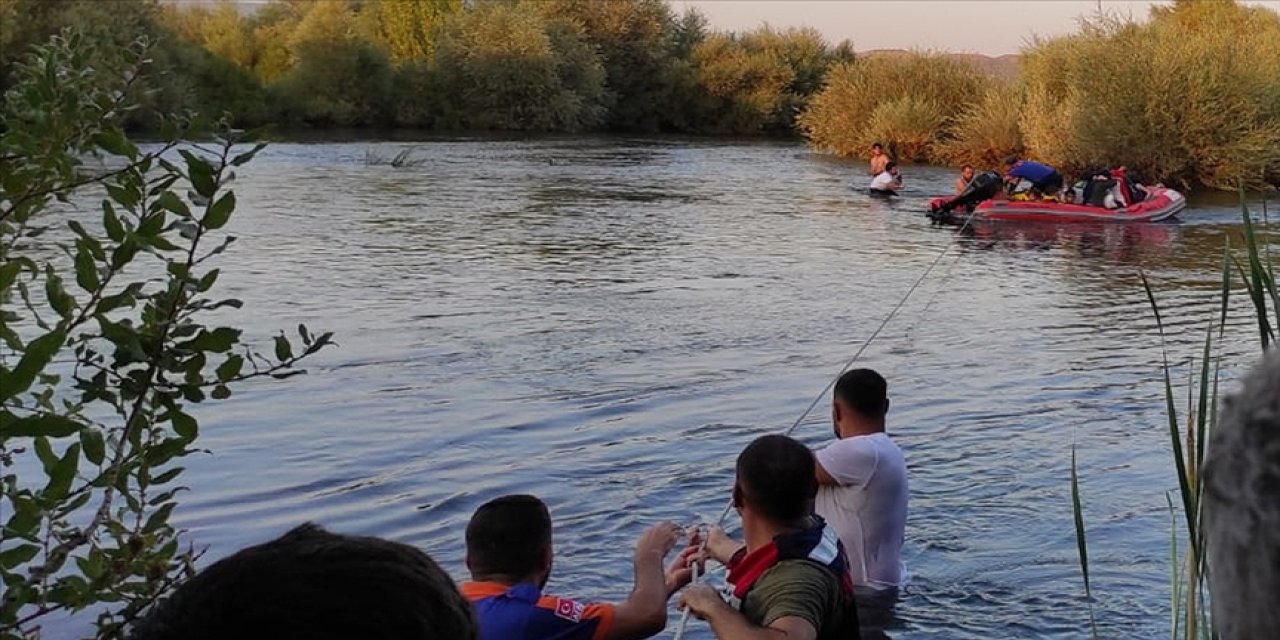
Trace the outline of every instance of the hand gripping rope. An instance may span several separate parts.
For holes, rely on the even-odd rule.
[[[955,243],[955,238],[968,228],[975,214],[971,212],[944,248],[927,267],[854,354],[841,368],[793,423],[784,431],[783,435],[790,436],[834,386],[839,379],[861,356],[870,344],[876,339],[903,307],[906,302],[947,254]],[[690,611],[687,607],[683,612],[673,640],[683,640],[690,615]],[[721,525],[733,507],[731,500],[717,521],[716,527]],[[692,569],[692,583],[698,582],[699,574],[696,562]],[[700,551],[705,553],[707,540],[704,536]]]

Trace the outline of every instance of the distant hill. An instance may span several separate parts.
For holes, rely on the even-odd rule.
[[[998,56],[991,56],[973,53],[945,53],[945,55],[970,64],[981,71],[996,77],[1012,80],[1017,78],[1019,73],[1018,65],[1020,58],[1019,54],[1009,54]],[[899,49],[878,49],[859,52],[855,55],[872,57],[879,56],[888,57],[909,55],[910,51]]]

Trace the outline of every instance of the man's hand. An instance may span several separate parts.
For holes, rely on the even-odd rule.
[[[702,550],[700,530],[694,528],[687,545],[666,569],[665,577],[668,597],[692,581],[693,566],[697,566],[700,574],[705,574],[705,561],[701,554]]]
[[[637,563],[656,557],[659,564],[666,555],[675,545],[677,540],[683,533],[683,529],[672,522],[664,521],[649,528],[641,535],[636,544],[635,551],[635,559]]]
[[[743,543],[736,541],[727,536],[721,527],[718,526],[710,528],[707,545],[707,551],[709,556],[724,565],[727,565],[735,554],[744,546]]]
[[[719,610],[729,608],[714,588],[706,584],[695,584],[690,586],[682,592],[678,606],[682,610],[687,608],[692,614],[700,619],[707,619]]]

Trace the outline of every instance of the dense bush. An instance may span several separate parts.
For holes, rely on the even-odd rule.
[[[931,160],[937,157],[937,145],[945,136],[957,113],[976,101],[993,81],[969,65],[941,54],[910,53],[899,56],[884,55],[862,58],[836,66],[828,73],[825,87],[811,99],[809,109],[799,118],[799,123],[814,146],[824,151],[845,156],[863,154],[873,142],[880,141],[898,158],[913,160]]]
[[[979,99],[967,105],[951,125],[948,138],[935,149],[938,159],[953,165],[969,164],[979,168],[993,168],[999,166],[1003,159],[1012,154],[1024,154],[1025,148],[1019,123],[1024,103],[1024,94],[1019,86],[998,82],[991,85]]]
[[[438,123],[447,128],[547,131],[576,131],[598,125],[603,116],[604,70],[597,55],[581,38],[577,25],[563,20],[549,20],[530,4],[492,4],[482,5],[447,22],[440,35],[436,63],[441,89],[449,98]]]
[[[1145,176],[1231,189],[1241,182],[1257,185],[1280,174],[1280,14],[1227,2],[1178,2],[1172,7],[1154,9],[1151,22],[1140,25],[1106,18],[1090,22],[1080,34],[1039,43],[1027,52],[1022,71],[1029,95],[1021,125],[1029,147],[1040,156],[1073,169],[1113,162],[1136,168]]]

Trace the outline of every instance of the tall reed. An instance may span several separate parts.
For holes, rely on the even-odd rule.
[[[1238,276],[1250,300],[1262,351],[1276,341],[1276,327],[1280,325],[1280,298],[1268,243],[1260,238],[1241,190],[1244,262],[1235,254],[1229,238],[1224,247],[1219,309],[1207,325],[1197,368],[1193,357],[1186,406],[1181,419],[1166,344],[1165,325],[1155,293],[1145,273],[1139,275],[1153,313],[1161,346],[1168,431],[1178,483],[1176,507],[1172,498],[1168,500],[1171,517],[1171,604],[1170,637],[1176,640],[1195,640],[1217,638],[1209,606],[1211,598],[1202,507],[1205,488],[1202,475],[1206,438],[1217,422],[1222,351],[1234,279]],[[1079,558],[1087,596],[1090,600],[1089,620],[1093,621],[1092,599],[1093,587],[1089,579],[1087,546],[1074,447],[1071,458],[1071,491]],[[1185,539],[1180,551],[1177,517],[1178,506],[1182,514]]]

